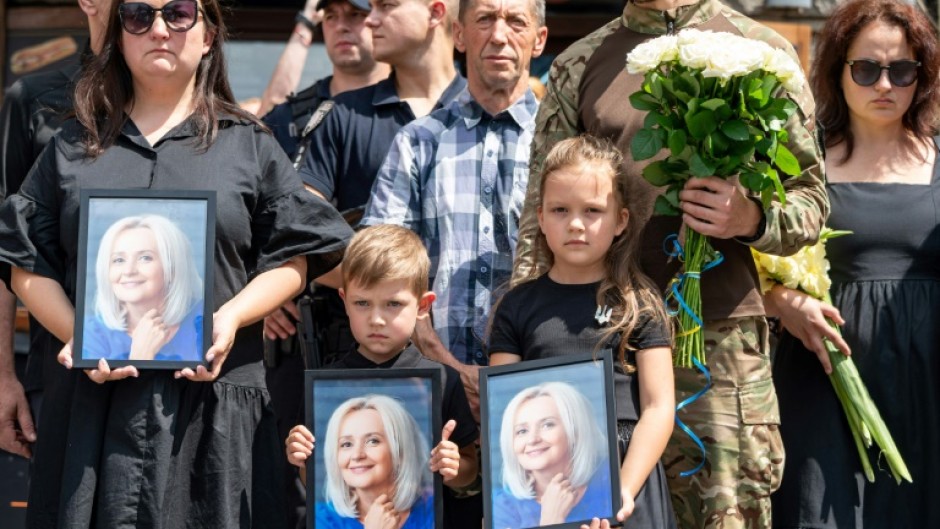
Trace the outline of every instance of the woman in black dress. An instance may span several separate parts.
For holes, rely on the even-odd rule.
[[[0,211],[0,259],[13,266],[12,286],[37,319],[62,342],[70,342],[73,333],[80,191],[89,188],[183,190],[213,190],[217,199],[214,274],[213,344],[205,356],[210,366],[173,372],[109,368],[105,361],[86,373],[59,367],[51,374],[37,441],[29,500],[29,527],[284,527],[281,499],[277,494],[283,462],[261,364],[262,346],[261,318],[300,290],[304,282],[332,270],[340,261],[350,230],[330,205],[306,192],[279,146],[257,121],[236,106],[227,82],[223,52],[225,28],[217,0],[148,0],[144,2],[114,2],[102,52],[85,68],[75,92],[76,119],[66,123],[35,165],[19,193],[8,198]],[[71,366],[71,346],[45,352],[67,367]]]
[[[772,496],[774,528],[876,528],[909,529],[936,526],[940,517],[940,502],[935,501],[940,484],[940,337],[940,175],[937,166],[938,147],[933,137],[940,107],[940,65],[937,37],[929,19],[915,6],[893,0],[854,0],[838,5],[820,35],[812,80],[826,151],[826,165],[831,206],[830,227],[854,233],[828,242],[834,308],[778,285],[767,295],[768,311],[778,315],[787,330],[775,355],[774,374],[780,405],[786,465],[781,488]],[[842,350],[850,352],[914,479],[898,486],[874,450],[869,453],[877,478],[871,485],[864,478],[849,428],[826,373],[831,368],[821,338],[833,336],[823,317],[839,318],[844,319]]]

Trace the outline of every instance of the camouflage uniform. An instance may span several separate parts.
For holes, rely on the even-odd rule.
[[[707,452],[704,469],[686,479],[678,474],[695,466],[701,459],[700,451],[682,431],[676,429],[663,457],[680,526],[688,528],[770,528],[770,493],[777,488],[783,469],[784,456],[779,431],[779,413],[769,362],[767,325],[748,244],[767,254],[787,255],[815,241],[829,211],[820,156],[814,133],[814,104],[808,85],[795,100],[799,109],[786,125],[791,137],[788,146],[800,161],[804,173],[785,182],[786,205],[776,202],[765,212],[766,230],[760,238],[747,244],[737,240],[712,240],[712,244],[725,255],[725,262],[702,276],[707,362],[715,385],[706,395],[680,412],[679,417],[703,439]],[[642,77],[625,72],[625,55],[642,41],[687,27],[729,32],[764,41],[796,56],[788,42],[770,29],[713,0],[703,0],[697,4],[678,8],[674,14],[649,10],[628,2],[622,16],[577,42],[556,59],[537,119],[526,205],[520,225],[514,280],[523,277],[533,266],[545,271],[548,263],[535,249],[539,229],[536,216],[542,165],[549,150],[559,140],[585,132],[610,139],[627,154],[631,138],[642,125],[644,113],[629,108],[628,95],[639,88]],[[663,287],[679,266],[662,252],[663,235],[678,230],[679,218],[652,216],[652,206],[658,190],[644,181],[640,173],[647,162],[635,162],[626,155],[623,168],[630,209],[632,236],[637,237],[643,270]],[[703,387],[704,379],[697,371],[676,369],[677,403]]]

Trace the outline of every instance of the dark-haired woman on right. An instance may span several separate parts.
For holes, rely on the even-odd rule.
[[[767,313],[779,316],[786,331],[775,356],[774,373],[780,404],[782,433],[787,459],[781,488],[772,496],[774,528],[833,528],[910,529],[937,526],[940,515],[940,372],[940,170],[937,166],[936,126],[940,104],[940,61],[936,31],[928,17],[915,6],[895,0],[853,0],[839,4],[821,31],[811,80],[826,154],[827,187],[832,207],[829,226],[855,233],[828,242],[833,307],[779,285],[766,295]],[[869,454],[877,477],[873,484],[865,480],[849,428],[826,373],[832,370],[821,340],[828,337],[853,359],[913,475],[913,483],[897,484],[874,450]],[[843,323],[844,342],[837,338],[824,321],[826,316]]]

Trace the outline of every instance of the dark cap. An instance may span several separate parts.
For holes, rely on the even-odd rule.
[[[350,4],[359,9],[367,11],[371,10],[370,4],[368,0],[345,0]],[[342,1],[340,0],[319,0],[316,6],[316,10],[320,10],[324,8],[331,3],[337,1]]]

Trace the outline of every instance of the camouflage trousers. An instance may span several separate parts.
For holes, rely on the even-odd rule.
[[[768,350],[768,326],[763,316],[705,322],[706,362],[712,376],[713,386],[705,395],[679,412],[678,416],[704,443],[706,450],[705,464],[698,472],[688,477],[681,477],[680,472],[695,468],[702,459],[701,450],[687,434],[676,427],[662,458],[679,526],[683,529],[762,529],[771,527],[771,511],[770,494],[778,488],[783,471],[784,453],[779,430],[780,417],[776,394],[771,378],[771,368]],[[677,403],[700,390],[706,379],[696,370],[676,369],[675,376]]]

